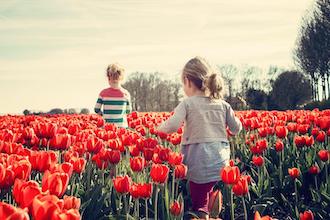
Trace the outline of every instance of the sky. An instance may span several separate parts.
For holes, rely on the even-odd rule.
[[[108,86],[104,71],[109,63],[118,62],[124,66],[128,75],[134,71],[149,72],[161,72],[164,77],[171,78],[177,77],[187,61],[197,55],[205,57],[214,65],[232,64],[237,65],[253,65],[263,68],[273,65],[294,68],[292,53],[302,18],[313,4],[314,0],[198,0],[64,0],[0,0],[0,114],[21,114],[24,109],[30,109],[47,111],[54,107],[67,108],[93,108],[100,90]]]

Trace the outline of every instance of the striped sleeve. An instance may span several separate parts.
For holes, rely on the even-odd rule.
[[[132,106],[130,94],[128,94],[126,106],[126,114],[128,114],[132,112]]]
[[[103,104],[103,100],[100,94],[95,105],[94,109],[95,113],[101,113],[102,114],[101,108]]]

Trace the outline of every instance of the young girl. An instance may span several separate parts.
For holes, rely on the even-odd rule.
[[[128,128],[127,119],[127,114],[131,112],[131,104],[130,95],[128,91],[121,87],[121,83],[124,77],[124,68],[117,64],[112,64],[108,66],[106,73],[110,87],[102,90],[99,95],[97,102],[94,109],[96,113],[101,114],[107,123],[113,123],[119,127]],[[103,112],[100,110],[103,104]]]
[[[192,204],[192,208],[201,218],[208,219],[208,207],[209,195],[212,191],[214,186],[220,179],[219,173],[221,168],[227,164],[230,158],[230,149],[226,131],[226,126],[228,126],[231,132],[236,134],[241,130],[242,126],[240,120],[236,118],[233,110],[229,104],[221,99],[222,87],[222,79],[212,69],[205,59],[199,57],[195,57],[188,62],[184,67],[182,74],[183,88],[185,93],[188,97],[181,102],[175,109],[173,115],[158,128],[159,131],[169,133],[174,132],[184,123],[184,132],[182,138],[182,146],[181,151],[184,156],[184,162],[188,167],[187,180],[188,178]]]

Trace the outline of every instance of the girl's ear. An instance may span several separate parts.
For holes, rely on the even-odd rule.
[[[187,77],[186,79],[188,88],[191,88],[192,87],[192,83]]]

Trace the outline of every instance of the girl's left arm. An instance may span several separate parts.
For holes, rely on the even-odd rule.
[[[186,117],[187,111],[184,101],[183,100],[174,110],[174,114],[167,120],[160,125],[157,130],[161,132],[167,133],[171,133],[175,132],[181,127],[183,122]]]

